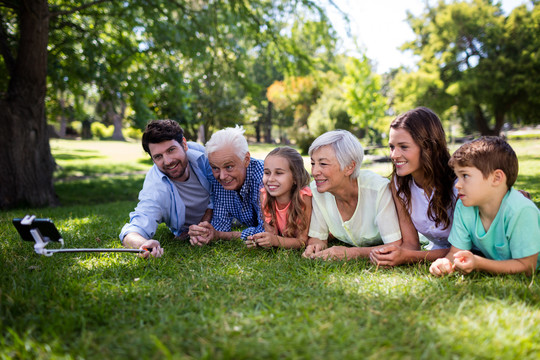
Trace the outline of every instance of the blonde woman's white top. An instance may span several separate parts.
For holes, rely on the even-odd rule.
[[[358,200],[356,210],[350,219],[343,222],[334,197],[330,192],[318,193],[314,180],[310,185],[313,195],[312,215],[309,232],[309,236],[323,240],[327,240],[330,232],[336,238],[349,244],[359,247],[373,246],[396,241],[402,239],[396,210],[390,190],[388,186],[389,180],[369,170],[361,170],[360,175],[357,179],[358,189]]]

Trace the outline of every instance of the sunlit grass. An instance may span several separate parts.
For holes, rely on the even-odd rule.
[[[57,208],[21,209],[0,213],[0,265],[0,358],[41,359],[59,358],[140,359],[278,359],[403,359],[509,358],[536,359],[540,356],[540,289],[536,276],[514,275],[494,276],[477,273],[466,276],[454,275],[441,279],[430,276],[427,264],[416,264],[389,269],[379,268],[364,260],[349,262],[320,262],[301,258],[300,251],[247,249],[241,241],[217,242],[205,247],[192,247],[188,243],[175,241],[163,224],[155,236],[165,248],[164,258],[144,260],[131,254],[93,253],[56,254],[49,258],[35,254],[31,243],[22,241],[11,224],[11,219],[29,213],[53,219],[65,239],[66,247],[121,247],[117,234],[136,204],[144,175],[112,176],[99,175],[88,179],[58,182],[55,186],[63,205]],[[537,143],[531,142],[512,143],[521,158],[518,187],[530,190],[538,204],[540,172]],[[120,173],[130,172],[115,155],[119,150],[106,151],[113,142],[104,142],[101,147],[105,151],[92,153],[97,162],[116,163]],[[252,156],[262,159],[273,147],[252,145]],[[78,156],[74,147],[74,158],[61,161],[91,161]],[[129,161],[138,162],[140,152]]]

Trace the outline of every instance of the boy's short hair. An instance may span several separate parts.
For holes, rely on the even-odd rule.
[[[449,166],[453,168],[456,166],[465,167],[475,167],[480,170],[485,179],[493,172],[498,169],[502,170],[505,174],[507,179],[506,182],[508,188],[511,188],[515,182],[518,174],[518,159],[513,149],[506,141],[499,137],[493,136],[484,136],[470,142],[464,144],[454,152],[449,161]]]
[[[181,127],[176,121],[168,119],[164,120],[154,120],[148,123],[144,132],[142,136],[142,145],[144,150],[150,155],[149,144],[156,144],[160,143],[164,141],[172,140],[176,140],[181,145],[184,137],[183,132]]]

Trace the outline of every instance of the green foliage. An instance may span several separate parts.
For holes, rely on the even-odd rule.
[[[325,132],[336,129],[351,129],[353,126],[351,119],[347,111],[347,104],[345,100],[345,91],[339,75],[334,73],[327,73],[327,80],[328,84],[323,88],[322,93],[314,107],[308,119],[308,126],[310,133],[316,137]]]
[[[102,123],[98,122],[93,122],[91,125],[91,130],[92,136],[98,139],[106,139],[111,137],[113,133],[114,129],[114,126],[112,125],[107,126]]]
[[[114,116],[126,117],[131,121],[131,125],[142,129],[148,121],[157,118],[171,118],[182,124],[188,138],[194,139],[201,124],[208,133],[223,127],[245,122],[252,122],[251,105],[263,116],[265,108],[257,107],[264,96],[264,89],[284,74],[307,74],[314,68],[328,68],[334,54],[336,35],[323,11],[315,1],[301,1],[294,4],[283,0],[241,2],[225,0],[206,4],[190,1],[160,1],[126,3],[120,2],[97,2],[91,6],[82,6],[77,12],[72,2],[50,1],[51,17],[49,64],[49,113],[57,116],[60,103],[75,104],[86,97],[84,111],[108,125],[113,123]],[[255,66],[271,73],[274,78],[261,81],[260,71],[254,71]],[[83,113],[78,120],[87,116]]]
[[[128,138],[139,141],[143,138],[142,137],[143,131],[138,128],[130,127],[123,129],[123,133],[126,138]]]
[[[343,80],[345,91],[345,97],[347,105],[347,111],[351,118],[351,122],[358,127],[360,137],[367,137],[370,143],[380,143],[381,139],[380,134],[374,126],[380,118],[384,117],[386,106],[386,100],[381,91],[381,79],[379,75],[373,73],[371,66],[367,57],[363,55],[362,59],[350,58],[346,65],[347,74]]]
[[[459,116],[467,122],[467,117],[472,117],[477,130],[484,134],[499,134],[504,122],[519,119],[537,124],[539,102],[537,94],[540,81],[540,58],[537,53],[540,46],[540,3],[532,2],[530,9],[524,5],[515,8],[508,17],[503,14],[499,4],[488,0],[448,2],[441,1],[431,7],[427,5],[424,13],[417,17],[410,14],[408,20],[416,36],[415,40],[404,45],[404,49],[411,50],[420,57],[418,72],[396,78],[399,110],[412,104],[429,106],[442,113],[451,106],[457,105]]]
[[[308,155],[309,148],[313,142],[316,138],[317,137],[312,135],[306,131],[303,131],[298,133],[296,140],[296,144],[299,149],[299,151],[303,156]]]

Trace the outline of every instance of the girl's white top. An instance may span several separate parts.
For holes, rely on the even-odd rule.
[[[411,210],[410,215],[413,223],[418,233],[424,237],[428,242],[426,249],[431,250],[435,249],[448,248],[451,246],[448,240],[451,228],[451,224],[445,229],[443,229],[444,225],[435,226],[435,222],[428,217],[428,210],[429,202],[433,194],[428,198],[422,188],[420,188],[413,180],[410,182],[411,196]],[[457,190],[453,186],[453,202],[454,204],[457,197]],[[451,220],[453,220],[453,210],[451,206],[448,210],[448,214]]]

